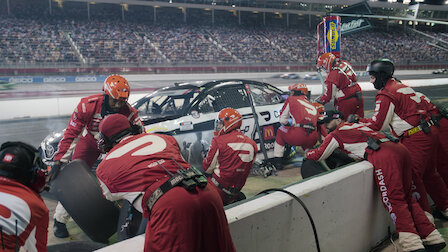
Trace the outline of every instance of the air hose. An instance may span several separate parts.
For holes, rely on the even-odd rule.
[[[262,191],[256,195],[264,194],[274,191],[282,192],[287,194],[293,198],[297,201],[298,201],[305,211],[309,219],[313,230],[316,246],[318,252],[320,252],[320,249],[318,237],[315,225],[311,215],[305,204],[304,204],[302,200],[292,193],[283,189],[277,188],[271,188]]]

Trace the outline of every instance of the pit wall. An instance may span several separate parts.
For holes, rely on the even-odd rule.
[[[390,217],[381,203],[378,191],[373,178],[373,167],[369,162],[363,161],[337,170],[304,180],[284,188],[302,200],[310,212],[316,227],[321,251],[343,252],[351,252],[368,251],[386,238],[394,229]],[[299,203],[287,194],[280,192],[275,192],[267,195],[263,195],[226,207],[226,213],[232,237],[237,251],[247,252],[298,251],[317,251],[312,228],[305,211]],[[143,251],[144,241],[144,236],[143,235],[97,250],[102,252],[117,251]]]

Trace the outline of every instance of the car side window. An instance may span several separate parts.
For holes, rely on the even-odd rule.
[[[227,86],[214,89],[209,91],[203,99],[199,103],[197,108],[200,113],[207,113],[218,112],[222,109],[227,107],[231,107],[236,109],[244,107],[249,107],[250,105],[243,86],[239,85],[233,86]]]
[[[281,103],[282,99],[281,95],[276,92],[277,91],[272,90],[265,86],[253,85],[250,84],[249,86],[254,100],[254,104],[257,106],[268,105]]]

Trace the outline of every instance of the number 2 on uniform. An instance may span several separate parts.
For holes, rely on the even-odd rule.
[[[166,147],[166,141],[162,138],[158,136],[154,135],[146,135],[124,145],[110,153],[106,158],[106,160],[121,157],[126,154],[132,152],[130,156],[142,156],[154,154],[164,150]],[[133,152],[138,146],[139,147],[143,145],[147,145],[146,146]]]
[[[238,154],[238,155],[243,162],[250,162],[253,160],[254,156],[254,149],[252,145],[248,143],[228,143],[227,145],[235,151],[247,151],[250,153],[244,153],[242,152]]]

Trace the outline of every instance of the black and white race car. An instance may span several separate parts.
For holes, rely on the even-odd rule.
[[[231,79],[230,80],[204,81],[181,83],[177,83],[173,86],[159,89],[135,102],[132,106],[137,109],[147,132],[153,133],[160,132],[172,135],[176,138],[182,153],[187,162],[202,169],[202,160],[208,150],[210,142],[213,137],[214,123],[220,110],[227,107],[235,108],[243,115],[242,130],[245,134],[256,141],[260,150],[257,156],[258,161],[265,159],[260,147],[260,139],[256,125],[251,104],[249,99],[252,98],[255,112],[256,111],[260,128],[260,134],[263,138],[267,156],[272,159],[276,131],[279,126],[279,113],[288,95],[281,90],[267,83],[249,80]],[[56,132],[46,138],[41,144],[41,153],[44,161],[51,163],[55,149],[62,136],[62,132]]]

